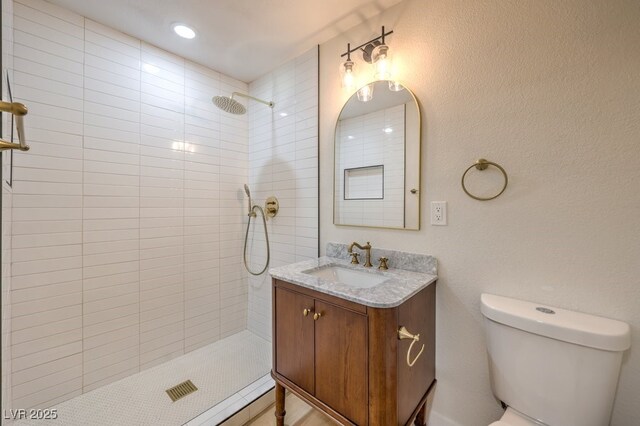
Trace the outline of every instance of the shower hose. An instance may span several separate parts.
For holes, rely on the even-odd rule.
[[[249,214],[249,218],[245,235],[244,248],[243,258],[245,267],[250,274],[257,276],[263,274],[266,270],[269,264],[270,260],[270,247],[266,222],[264,211],[261,206],[255,205],[251,207],[251,211]],[[251,218],[257,216],[253,211],[257,209],[260,213],[262,218],[264,230],[267,249],[267,259],[265,264],[263,268],[259,272],[255,272],[251,270],[248,264],[247,257],[248,236],[251,223]]]

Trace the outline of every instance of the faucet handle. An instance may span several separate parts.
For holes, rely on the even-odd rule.
[[[359,257],[359,253],[355,252],[351,252],[353,253],[348,253],[350,254],[352,258],[351,260],[351,264],[359,264],[358,257]]]
[[[379,260],[380,263],[378,269],[383,270],[388,270],[388,268],[387,261],[388,263],[388,258],[384,257],[380,257]]]

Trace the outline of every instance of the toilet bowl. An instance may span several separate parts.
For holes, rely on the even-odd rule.
[[[545,426],[544,424],[533,419],[523,414],[518,412],[510,407],[508,407],[505,412],[501,419],[497,421],[490,424],[489,426]]]

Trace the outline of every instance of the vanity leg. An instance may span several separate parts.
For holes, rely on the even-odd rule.
[[[285,388],[280,384],[276,381],[275,388],[275,392],[276,406],[275,410],[276,424],[278,426],[284,426],[284,418],[286,413],[285,408]]]
[[[420,409],[417,414],[416,417],[414,424],[416,426],[426,426],[425,418],[426,412],[426,400],[425,402]]]

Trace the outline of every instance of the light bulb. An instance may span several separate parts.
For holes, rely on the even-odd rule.
[[[352,61],[348,60],[343,63],[343,66],[341,67],[342,77],[342,88],[353,88],[355,81],[354,72],[353,74],[354,62]]]
[[[376,80],[391,80],[391,58],[389,54],[389,49],[387,45],[382,44],[376,47],[372,53],[372,57],[375,68],[374,76]]]

